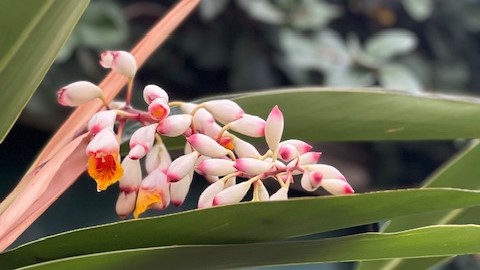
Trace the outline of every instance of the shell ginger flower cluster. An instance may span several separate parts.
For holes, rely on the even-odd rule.
[[[355,192],[342,174],[333,166],[317,163],[322,153],[312,151],[312,146],[303,141],[295,139],[282,140],[284,125],[284,118],[279,106],[274,106],[266,120],[247,113],[235,102],[225,99],[207,101],[199,104],[169,100],[169,95],[161,87],[151,84],[144,87],[143,96],[146,104],[145,109],[134,108],[130,104],[133,86],[133,79],[137,70],[135,59],[129,53],[121,51],[106,51],[101,56],[100,65],[128,77],[129,81],[126,101],[107,103],[99,87],[89,82],[83,81],[73,83],[58,90],[58,103],[67,106],[78,106],[98,98],[104,102],[105,110],[95,113],[88,123],[88,128],[91,139],[86,149],[88,160],[88,173],[96,182],[99,192],[118,182],[120,192],[115,209],[122,219],[133,213],[135,219],[149,209],[165,209],[171,203],[178,207],[183,203],[189,190],[195,172],[203,176],[210,184],[198,198],[198,208],[240,203],[252,189],[251,201],[287,200],[289,190],[296,178],[305,190],[311,192],[321,187],[334,195],[347,194]],[[184,154],[173,160],[161,138],[179,136],[185,138]],[[141,126],[129,137],[129,153],[122,158],[120,154],[120,147],[126,122],[139,122]],[[253,145],[237,136],[239,134],[249,137],[264,137],[269,150],[262,154]],[[272,181],[277,188],[267,190],[265,181]],[[180,113],[176,114],[171,113],[175,106]]]

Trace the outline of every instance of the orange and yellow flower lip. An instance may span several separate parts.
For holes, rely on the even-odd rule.
[[[88,172],[91,177],[96,181],[97,185],[97,190],[102,191],[107,189],[111,185],[117,182],[123,175],[123,169],[119,161],[119,157],[118,153],[110,153],[96,152],[98,153],[91,154],[88,161]]]

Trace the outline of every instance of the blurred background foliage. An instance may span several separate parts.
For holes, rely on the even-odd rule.
[[[480,0],[203,0],[200,7],[147,63],[139,72],[135,82],[137,99],[141,100],[141,90],[147,83],[155,83],[167,90],[173,99],[190,100],[210,95],[263,89],[314,85],[342,87],[378,86],[397,91],[422,92],[421,91],[477,95],[480,88],[480,76],[476,76],[480,65]],[[0,197],[5,196],[20,177],[36,152],[54,129],[59,126],[70,110],[57,105],[54,90],[75,80],[89,80],[98,83],[107,72],[98,65],[98,54],[104,50],[115,49],[128,50],[176,1],[171,0],[133,1],[121,0],[93,0],[40,87],[22,115],[21,119],[0,149],[13,155],[1,157],[1,169],[9,180],[2,183]],[[424,178],[466,143],[460,141],[406,142],[322,143],[317,146],[325,155],[324,161],[343,170],[356,190],[361,191],[418,186]],[[20,242],[43,235],[68,229],[115,220],[114,207],[117,191],[111,190],[101,194],[96,194],[92,181],[82,179],[32,227]],[[447,265],[446,269],[479,269],[475,257],[465,256]],[[328,269],[351,268],[350,264],[322,265]],[[198,192],[194,193],[185,208],[194,207]],[[71,215],[63,224],[52,223],[64,215]],[[78,215],[71,216],[72,206]]]

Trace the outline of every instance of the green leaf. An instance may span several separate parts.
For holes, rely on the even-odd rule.
[[[368,40],[365,45],[365,50],[367,54],[374,57],[382,59],[387,59],[399,55],[404,54],[409,52],[415,48],[417,44],[417,39],[415,35],[411,32],[407,30],[401,29],[387,29],[379,32]]]
[[[461,254],[471,254],[480,252],[480,226],[474,225],[466,226],[436,226],[390,234],[368,233],[351,236],[312,241],[250,244],[238,245],[188,246],[177,246],[154,248],[148,248],[102,253],[59,260],[24,268],[23,269],[49,270],[62,269],[158,269],[227,269],[244,267],[346,261],[371,260],[389,258],[397,256],[408,258],[426,256],[439,256]],[[415,242],[415,249],[411,244]],[[421,269],[417,267],[412,269]]]
[[[293,199],[286,201],[255,203],[244,203],[235,205],[190,211],[157,217],[126,221],[71,231],[35,241],[0,255],[0,263],[5,270],[46,261],[94,253],[137,248],[177,245],[236,244],[278,240],[354,226],[411,214],[480,205],[480,192],[450,189],[414,189],[410,190],[387,191],[347,196],[329,196]]]
[[[480,174],[480,166],[477,165],[480,158],[480,142],[476,141],[468,147],[450,160],[428,179],[424,187],[430,188],[435,187],[450,187],[472,189],[480,189],[480,184],[478,181]],[[418,215],[411,215],[393,219],[384,228],[383,232],[392,232],[401,231],[413,228],[437,224],[446,224],[453,223],[457,224],[476,223],[480,223],[480,208],[474,207],[467,209],[459,209],[451,211],[440,211]],[[362,263],[358,269],[382,269],[388,265],[392,269],[412,269],[411,265],[418,265],[418,269],[424,269],[445,259],[440,257],[438,258],[428,258],[411,260],[399,260],[368,262]]]
[[[60,49],[88,4],[89,0],[71,1],[53,0],[35,1],[1,0],[0,5],[0,26],[2,33],[0,48],[0,87],[2,94],[0,101],[0,113],[2,117],[0,124],[0,141],[2,141],[37,88]]]
[[[199,7],[200,16],[207,21],[210,21],[214,19],[218,16],[223,12],[224,12],[228,5],[229,4],[229,0],[202,0]]]
[[[310,141],[362,141],[385,140],[431,140],[442,139],[475,138],[480,137],[480,126],[472,124],[480,122],[480,100],[475,98],[428,94],[411,94],[399,92],[384,91],[378,88],[354,88],[350,89],[320,88],[298,88],[286,90],[277,90],[239,94],[232,96],[222,96],[222,98],[231,98],[243,107],[246,112],[266,118],[269,112],[275,105],[279,105],[285,117],[285,127],[283,139],[295,138]],[[180,148],[184,146],[184,139],[170,140],[169,146]]]

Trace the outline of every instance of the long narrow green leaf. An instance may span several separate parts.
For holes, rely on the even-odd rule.
[[[389,234],[370,233],[351,236],[313,241],[249,244],[237,245],[195,246],[179,246],[138,249],[103,253],[64,259],[30,266],[21,269],[43,270],[84,269],[96,270],[109,269],[225,269],[254,266],[295,264],[382,259],[396,257],[408,258],[430,256],[440,256],[460,254],[470,254],[480,252],[480,226],[470,225],[468,226],[439,226],[429,227],[397,233]],[[413,242],[416,248],[411,248]],[[410,269],[422,269],[416,267]]]
[[[480,141],[475,142],[449,161],[443,166],[427,180],[425,187],[449,187],[472,189],[480,189],[480,167],[478,163],[480,159]],[[473,208],[444,211],[440,211],[418,215],[411,215],[393,219],[383,230],[385,232],[395,232],[425,226],[437,224],[453,224],[480,223],[480,208],[474,206]],[[403,269],[407,270],[416,265],[423,269],[425,269],[445,259],[446,258],[423,258],[425,259],[405,260],[377,261],[373,262],[366,262],[359,264],[358,270],[379,269],[394,269],[398,270]]]
[[[480,126],[471,124],[480,121],[480,99],[454,96],[423,94],[415,94],[399,92],[384,91],[378,88],[364,88],[346,89],[324,88],[301,88],[255,92],[207,98],[230,98],[239,103],[247,113],[266,117],[273,106],[278,105],[284,114],[285,122],[284,138],[294,138],[312,141],[362,141],[385,140],[424,140],[470,138],[480,137]],[[166,138],[170,147],[183,148],[184,140]],[[198,100],[194,102],[201,102],[205,100]]]
[[[453,209],[480,205],[480,192],[454,189],[414,189],[410,190],[386,191],[348,196],[327,196],[312,198],[302,198],[276,202],[250,203],[196,210],[153,218],[125,221],[67,232],[33,242],[7,252],[0,255],[0,264],[5,270],[51,260],[94,253],[136,248],[176,245],[225,244],[247,243],[278,240],[354,226],[411,214],[448,209]]]
[[[2,117],[0,124],[0,142],[3,140],[43,78],[51,65],[60,49],[70,34],[88,4],[89,0],[66,1],[60,0],[44,0],[40,1],[32,0],[1,0],[0,5],[0,82],[0,87],[2,94],[0,101],[0,113]]]

